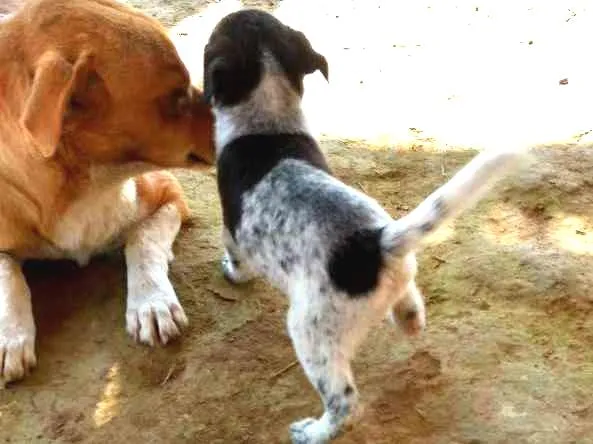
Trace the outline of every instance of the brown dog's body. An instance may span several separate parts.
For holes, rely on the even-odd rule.
[[[117,245],[124,245],[128,270],[127,328],[132,336],[145,343],[164,342],[178,334],[186,319],[167,277],[171,245],[188,210],[178,183],[170,173],[154,171],[160,167],[183,167],[212,161],[211,116],[208,107],[200,103],[199,94],[190,86],[188,74],[164,31],[154,20],[110,0],[31,0],[0,26],[0,383],[21,378],[35,363],[34,345],[35,331],[28,288],[20,269],[20,261],[30,258],[69,258],[84,264],[93,255]]]

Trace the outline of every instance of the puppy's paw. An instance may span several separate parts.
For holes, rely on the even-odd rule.
[[[0,389],[5,383],[21,379],[28,374],[31,369],[36,366],[35,344],[35,327],[32,320],[20,324],[13,319],[6,320],[2,317],[0,320]]]
[[[234,258],[233,259],[232,255],[226,250],[221,261],[221,265],[224,277],[232,284],[240,284],[245,283],[252,279],[253,275],[243,264]]]
[[[130,336],[138,342],[154,346],[158,343],[164,345],[181,334],[182,329],[188,325],[188,320],[168,279],[164,279],[157,285],[139,287],[145,291],[141,293],[136,290],[130,292],[128,296],[128,305],[126,315],[127,330]]]
[[[305,419],[295,422],[290,426],[290,436],[293,444],[324,444],[330,441],[331,437],[330,433],[322,422],[322,421],[312,418],[305,418]]]

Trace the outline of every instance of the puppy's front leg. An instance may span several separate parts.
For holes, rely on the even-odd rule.
[[[36,359],[34,347],[35,335],[35,327],[32,310],[30,293],[19,263],[7,254],[0,253],[0,388],[7,382],[20,379],[36,364]]]
[[[126,320],[128,333],[137,341],[154,346],[158,342],[164,344],[180,334],[180,330],[188,324],[187,318],[168,277],[168,264],[173,258],[171,247],[181,227],[181,215],[177,205],[172,202],[162,206],[151,216],[143,221],[129,233],[125,249],[128,289]]]
[[[221,261],[221,265],[224,277],[232,284],[240,284],[245,283],[253,279],[257,275],[249,266],[246,260],[242,256],[232,236],[227,228],[225,226],[222,236],[223,244],[225,248],[223,257]]]
[[[309,308],[291,306],[288,317],[288,329],[297,356],[308,378],[319,394],[326,409],[320,418],[305,418],[290,425],[290,433],[293,444],[325,444],[338,434],[339,430],[357,405],[358,394],[352,375],[350,359],[354,347],[352,329],[340,323],[347,318],[337,307],[327,308],[313,305]]]

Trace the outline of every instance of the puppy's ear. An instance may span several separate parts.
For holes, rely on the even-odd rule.
[[[54,155],[61,136],[63,117],[73,89],[76,84],[78,78],[88,70],[90,56],[88,52],[82,53],[73,65],[56,51],[51,50],[44,53],[36,65],[32,87],[21,117],[21,123],[29,131],[35,142],[37,149],[43,157],[49,158]]]
[[[318,70],[322,73],[325,79],[329,82],[329,70],[328,63],[325,57],[314,50],[303,32],[291,30],[296,40],[298,47],[300,47],[299,54],[300,52],[301,66],[304,70],[304,74],[311,74]]]
[[[317,52],[313,51],[311,55],[311,69],[310,74],[318,70],[322,73],[327,82],[329,79],[329,70],[328,63],[325,57]]]

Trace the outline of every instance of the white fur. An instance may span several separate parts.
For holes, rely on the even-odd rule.
[[[20,264],[8,255],[0,253],[0,298],[0,390],[6,382],[22,378],[30,369],[36,365],[36,359],[34,346],[35,338],[35,327],[32,312],[30,292],[20,268]]]
[[[158,342],[165,344],[180,333],[181,328],[187,325],[187,319],[168,278],[168,263],[172,258],[171,247],[180,227],[181,217],[175,205],[170,203],[162,207],[153,215],[148,215],[147,208],[138,197],[135,180],[126,177],[156,168],[143,163],[122,166],[100,167],[92,170],[90,185],[64,213],[52,233],[46,234],[46,243],[42,249],[31,253],[31,257],[44,259],[74,259],[82,266],[86,265],[92,256],[124,245],[127,265],[128,287],[126,320],[128,333],[137,341],[152,345]],[[22,378],[36,363],[34,347],[35,329],[29,291],[18,261],[0,252],[0,353],[0,383]]]
[[[292,424],[289,431],[294,444],[325,443],[336,435],[357,403],[358,396],[350,365],[357,348],[372,327],[387,316],[408,335],[416,335],[425,328],[426,316],[423,298],[415,283],[417,266],[414,251],[420,247],[420,241],[431,231],[479,198],[493,181],[501,176],[517,158],[517,152],[483,153],[404,218],[394,221],[375,200],[344,184],[320,169],[299,160],[285,159],[278,164],[251,189],[242,195],[241,220],[233,238],[226,228],[223,232],[224,254],[222,265],[225,276],[234,283],[245,282],[260,274],[289,296],[290,306],[287,319],[288,330],[297,356],[305,373],[322,398],[325,410],[321,417],[303,419]],[[248,134],[294,134],[307,132],[300,108],[300,98],[266,54],[262,60],[266,70],[259,85],[245,102],[230,108],[215,106],[217,151],[219,156],[229,142]],[[385,260],[376,288],[369,294],[353,296],[339,290],[328,275],[328,261],[338,242],[344,237],[343,228],[384,229],[380,241]],[[316,204],[322,209],[329,205],[333,211],[316,211]]]
[[[135,179],[120,179],[133,173],[154,168],[142,163],[123,166],[95,168],[92,173],[93,185],[66,212],[60,223],[52,240],[64,256],[75,258],[83,266],[92,255],[125,244],[128,284],[126,324],[129,334],[137,341],[151,345],[158,343],[165,344],[180,333],[180,329],[187,324],[187,319],[168,278],[168,262],[173,259],[171,247],[180,228],[181,218],[175,205],[168,204],[149,217],[145,205],[138,199]]]
[[[293,89],[276,62],[271,55],[265,53],[263,61],[266,70],[260,82],[248,100],[231,107],[220,108],[214,103],[213,111],[215,118],[215,140],[217,152],[229,143],[239,137],[250,134],[273,134],[282,133],[289,134],[298,133],[305,134],[309,132],[300,104],[300,97]]]
[[[361,211],[352,217],[362,216],[368,226],[379,228],[392,222],[391,217],[376,201],[320,170],[296,160],[285,160],[251,190],[243,195],[242,218],[234,239],[225,227],[223,231],[224,254],[222,264],[224,274],[232,283],[243,283],[260,274],[288,295],[290,304],[287,320],[288,330],[298,358],[307,376],[320,393],[326,408],[320,419],[308,418],[292,423],[290,431],[294,443],[322,443],[335,436],[351,411],[356,407],[358,395],[349,364],[358,346],[373,326],[392,313],[394,321],[408,334],[417,334],[425,326],[425,312],[423,299],[415,285],[416,262],[413,253],[392,258],[373,294],[358,298],[352,298],[335,289],[329,280],[326,268],[333,240],[320,230],[306,210],[291,209],[291,192],[296,187],[307,187],[308,183],[320,194],[330,192],[340,196],[344,207],[355,205]],[[221,154],[227,143],[247,134],[308,133],[300,108],[300,96],[293,91],[285,77],[277,72],[275,64],[267,54],[263,60],[264,67],[272,71],[264,74],[260,84],[247,101],[231,108],[215,106],[217,152]],[[281,267],[281,262],[295,254],[299,257],[290,273]],[[296,181],[290,184],[278,182],[274,175],[285,171]],[[265,235],[260,239],[253,233],[267,226],[269,234],[274,233],[275,242]],[[274,227],[278,212],[288,215],[283,228]]]
[[[187,318],[168,278],[168,264],[173,258],[171,246],[180,229],[181,221],[179,213],[174,203],[162,207],[151,217],[142,222],[129,233],[125,249],[128,272],[128,293],[126,317],[128,333],[139,342],[154,345],[158,342],[164,344],[180,334],[180,329],[188,324]]]
[[[91,256],[121,241],[120,237],[124,229],[128,228],[137,220],[141,211],[140,204],[137,200],[136,185],[134,179],[129,179],[122,185],[113,186],[109,189],[99,192],[92,190],[72,205],[61,218],[52,237],[54,249],[60,249],[53,254],[72,258],[82,266],[87,264]]]
[[[526,154],[527,146],[513,149],[491,149],[480,153],[459,171],[447,182],[422,201],[412,212],[390,224],[385,231],[383,239],[385,249],[397,243],[399,249],[416,250],[425,237],[448,220],[453,219],[464,210],[470,207],[486,194],[493,184],[520,165],[526,165],[529,158]],[[427,230],[422,228],[428,224],[432,227]]]
[[[122,234],[136,222],[147,216],[146,209],[138,199],[135,181],[129,177],[136,173],[144,172],[155,168],[143,163],[139,162],[124,166],[118,165],[95,167],[91,170],[90,185],[66,210],[59,220],[52,233],[47,234],[48,245],[34,256],[51,259],[64,258],[76,260],[81,266],[86,265],[92,256],[123,244]]]
[[[373,199],[339,181],[326,171],[321,152],[311,139],[301,108],[301,96],[290,81],[311,71],[309,64],[287,63],[280,70],[279,61],[288,58],[275,43],[279,41],[292,44],[290,57],[300,54],[304,60],[323,60],[302,35],[284,27],[270,15],[247,11],[232,15],[212,33],[212,60],[237,58],[237,51],[244,50],[244,42],[232,41],[244,32],[246,41],[258,42],[246,53],[258,55],[261,69],[259,84],[250,91],[244,91],[241,103],[229,107],[213,97],[221,198],[225,219],[229,225],[223,232],[224,254],[221,265],[228,280],[240,284],[260,274],[289,297],[288,331],[301,366],[322,400],[324,412],[319,418],[304,418],[289,426],[293,444],[321,444],[333,438],[356,407],[358,395],[351,368],[355,352],[372,327],[388,317],[408,335],[418,334],[426,325],[426,313],[423,298],[415,283],[417,268],[415,253],[424,237],[479,198],[493,181],[501,177],[519,155],[513,152],[483,153],[404,218],[395,220]],[[251,164],[250,154],[262,164],[252,171],[245,171]],[[314,68],[325,70],[325,63],[318,63]],[[249,135],[261,136],[257,138],[236,139]],[[266,134],[277,136],[273,138],[260,137]],[[253,29],[259,22],[262,30]],[[232,75],[241,75],[237,68]],[[218,39],[225,44],[216,45]]]

